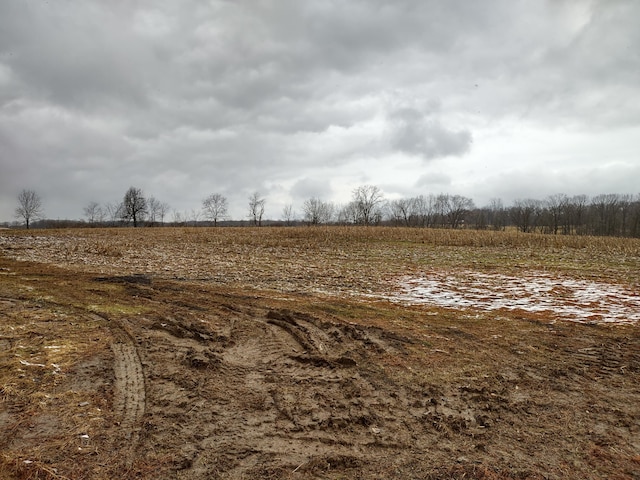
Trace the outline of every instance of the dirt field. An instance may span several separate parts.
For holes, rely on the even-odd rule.
[[[631,240],[381,228],[335,228],[136,229],[0,232],[0,478],[7,479],[382,479],[640,479],[640,242]]]

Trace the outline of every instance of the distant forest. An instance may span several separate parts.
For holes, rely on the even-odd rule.
[[[494,199],[485,207],[476,207],[472,199],[461,195],[441,194],[422,195],[410,198],[387,200],[378,186],[364,185],[353,190],[352,201],[342,206],[316,198],[306,199],[296,212],[293,205],[285,205],[279,219],[263,219],[267,199],[256,192],[247,199],[247,216],[243,219],[232,219],[228,214],[228,201],[223,195],[215,193],[204,199],[200,208],[185,212],[179,212],[153,197],[146,197],[140,189],[131,186],[120,203],[102,205],[91,201],[83,210],[83,220],[53,220],[44,218],[42,201],[36,192],[23,190],[18,197],[15,222],[5,223],[5,227],[50,228],[152,226],[235,226],[364,225],[368,226],[387,225],[420,228],[435,228],[497,230],[515,229],[527,233],[635,237],[640,238],[640,194],[601,194],[596,196],[555,194],[543,199],[518,199],[506,207],[500,199]]]

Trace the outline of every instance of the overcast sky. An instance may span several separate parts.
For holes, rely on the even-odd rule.
[[[507,205],[517,198],[542,198],[551,194],[640,193],[640,0],[498,0],[480,1],[458,0],[228,0],[0,0],[0,220],[13,220],[18,191],[31,188],[41,195],[47,218],[81,218],[88,202],[119,202],[130,185],[182,212],[201,209],[203,197],[215,192],[227,196],[233,219],[247,218],[247,197],[256,190],[266,197],[266,218],[280,219],[286,203],[300,213],[302,202],[313,196],[338,203],[347,203],[355,186],[377,184],[388,199],[435,193],[468,195],[479,207],[498,197]]]

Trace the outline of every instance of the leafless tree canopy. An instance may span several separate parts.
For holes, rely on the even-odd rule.
[[[357,216],[356,223],[367,225],[378,223],[382,220],[382,207],[384,200],[384,196],[380,188],[374,185],[364,185],[354,189],[352,197],[352,202]]]
[[[355,202],[352,201],[347,204],[340,207],[337,213],[337,222],[343,225],[354,224],[358,223],[358,213],[357,208]]]
[[[118,204],[114,203],[106,203],[103,208],[107,221],[114,225],[117,223],[122,216],[120,212],[122,207],[122,203]]]
[[[266,199],[261,197],[258,192],[254,192],[249,198],[249,217],[253,222],[254,225],[258,226],[262,226],[262,218],[264,214]]]
[[[124,221],[133,221],[134,227],[137,227],[140,222],[143,221],[148,212],[148,207],[147,202],[143,194],[142,190],[131,186],[126,193],[123,200],[120,212]]]
[[[87,219],[88,223],[101,223],[104,219],[105,213],[102,207],[96,202],[92,200],[83,210],[84,214]]]
[[[291,225],[295,217],[295,213],[292,204],[288,204],[283,207],[282,216],[282,217],[288,227]]]
[[[15,214],[17,218],[22,218],[25,222],[26,229],[29,229],[31,221],[39,218],[42,216],[43,210],[42,201],[39,195],[34,190],[22,190],[18,196],[18,206],[16,209]]]
[[[164,218],[169,210],[169,206],[167,203],[159,201],[159,200],[152,196],[147,199],[148,217],[148,221],[154,224],[158,223],[163,224],[164,222]]]
[[[465,216],[467,213],[475,208],[473,202],[470,198],[459,195],[447,195],[443,203],[444,212],[448,222],[448,225],[452,228],[457,228],[463,224]]]
[[[170,208],[169,204],[165,202],[161,202],[159,206],[158,213],[159,219],[161,224],[165,223],[164,222],[165,217],[168,213]]]
[[[514,202],[514,204],[511,210],[511,219],[521,232],[531,232],[535,230],[542,213],[542,201],[535,199],[519,199]]]
[[[223,220],[227,218],[228,206],[227,198],[218,193],[209,195],[206,199],[203,200],[203,210],[206,218],[213,221],[216,227],[218,220]]]
[[[323,201],[317,198],[312,198],[305,201],[303,205],[304,219],[308,224],[315,225],[328,223],[332,220],[334,212],[334,205],[331,203]]]
[[[406,199],[402,199],[392,200],[389,204],[389,210],[393,220],[397,225],[410,226],[412,212],[414,207],[415,200],[411,198]]]

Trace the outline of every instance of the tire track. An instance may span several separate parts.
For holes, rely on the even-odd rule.
[[[605,375],[624,374],[628,371],[637,371],[640,365],[639,356],[630,352],[625,345],[617,343],[615,344],[603,344],[581,348],[576,351],[571,353],[574,358],[583,362],[585,368],[590,370],[600,375]]]
[[[284,313],[271,310],[266,314],[267,323],[278,327],[285,331],[308,353],[324,353],[326,350],[322,343],[316,341],[305,327],[300,325],[289,313]]]
[[[131,438],[131,431],[135,429],[140,422],[144,413],[145,399],[144,378],[141,364],[136,351],[132,345],[119,343],[111,345],[114,356],[115,386],[116,394],[114,408],[117,415],[121,418],[120,424],[127,432],[126,437]]]
[[[114,357],[114,412],[119,420],[121,434],[117,436],[117,440],[124,440],[123,445],[116,445],[121,452],[125,450],[126,465],[131,466],[135,450],[139,441],[142,420],[145,412],[146,401],[145,382],[143,368],[136,348],[132,338],[123,325],[118,324],[117,328],[113,329],[114,342],[111,346]]]

